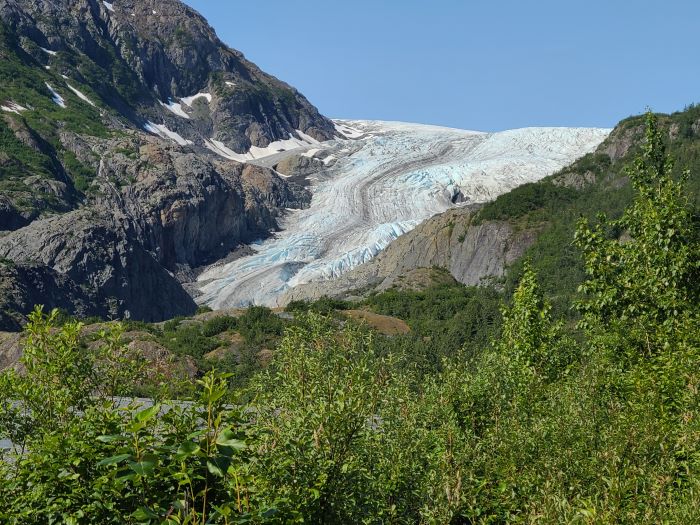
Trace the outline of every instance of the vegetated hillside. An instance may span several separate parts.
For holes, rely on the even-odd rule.
[[[57,314],[33,313],[24,350],[25,373],[0,374],[0,440],[10,438],[15,449],[0,455],[0,520],[12,523],[252,523],[432,523],[449,524],[538,523],[698,523],[700,519],[700,330],[700,225],[687,198],[687,179],[673,177],[653,115],[649,115],[641,152],[630,175],[632,198],[619,219],[579,220],[572,241],[580,250],[586,274],[574,304],[582,319],[577,328],[555,314],[530,264],[525,264],[509,305],[501,307],[501,320],[492,324],[497,293],[491,288],[458,286],[439,270],[405,279],[398,288],[367,298],[367,307],[405,317],[420,338],[406,344],[408,333],[386,337],[352,321],[317,314],[348,306],[334,300],[289,305],[292,320],[281,321],[263,308],[233,318],[205,312],[196,324],[183,320],[162,325],[162,338],[191,330],[193,342],[209,333],[251,335],[287,323],[265,369],[240,390],[231,375],[208,372],[198,381],[194,393],[176,401],[160,401],[172,391],[168,379],[160,390],[157,378],[119,342],[119,329],[96,335],[89,345],[79,345],[80,325],[71,321],[56,330]],[[443,356],[433,352],[442,332],[468,336],[465,346]],[[155,399],[128,405],[114,398],[150,381]],[[428,277],[439,284],[421,290]]]
[[[476,222],[505,221],[517,230],[534,230],[540,232],[524,257],[507,272],[507,290],[512,291],[521,274],[523,260],[528,257],[540,277],[543,289],[552,299],[555,307],[563,313],[584,277],[584,269],[579,250],[572,243],[576,222],[581,217],[593,219],[602,212],[613,218],[619,217],[632,198],[633,193],[627,172],[639,153],[644,137],[644,119],[640,116],[623,120],[594,154],[586,155],[559,173],[532,185],[524,185],[486,205],[476,218]],[[700,106],[691,105],[684,110],[670,115],[658,115],[659,126],[667,146],[667,151],[674,164],[674,176],[679,177],[684,170],[690,169],[690,177],[684,190],[696,212],[700,212]],[[618,231],[616,235],[625,236],[626,232]]]
[[[178,282],[188,277],[191,269],[226,255],[239,244],[277,228],[276,218],[287,207],[306,206],[310,196],[304,189],[280,179],[271,169],[242,165],[230,159],[246,159],[250,149],[263,151],[276,141],[293,138],[300,143],[332,138],[335,128],[298,91],[259,70],[239,53],[223,45],[200,15],[176,0],[103,2],[95,0],[1,0],[0,11],[0,232],[13,232],[0,237],[0,288],[3,292],[0,308],[0,327],[17,327],[36,301],[68,309],[78,314],[158,320],[194,311],[195,305]]]

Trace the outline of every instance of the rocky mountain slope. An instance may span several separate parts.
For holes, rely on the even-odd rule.
[[[240,53],[223,45],[201,15],[176,0],[115,1],[111,3],[94,0],[0,0],[0,233],[0,311],[26,312],[35,301],[88,315],[129,316],[153,321],[193,311],[196,306],[179,282],[196,267],[217,260],[242,243],[260,237],[277,228],[277,219],[286,208],[307,206],[310,196],[307,190],[278,176],[272,169],[241,163],[302,145],[307,147],[332,137],[336,129],[298,91],[260,70]],[[0,326],[16,327],[22,316],[3,315]]]

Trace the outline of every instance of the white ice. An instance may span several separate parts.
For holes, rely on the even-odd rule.
[[[494,133],[484,133],[409,124],[366,121],[336,121],[338,132],[362,138],[321,145],[332,152],[332,165],[326,156],[328,166],[316,179],[311,206],[307,209],[290,212],[281,223],[282,230],[273,237],[253,245],[256,253],[225,264],[212,266],[199,277],[200,302],[218,308],[259,304],[271,306],[279,305],[284,292],[301,284],[335,277],[374,257],[392,241],[429,217],[452,207],[460,194],[468,202],[487,201],[523,183],[535,181],[560,169],[586,153],[593,151],[610,132],[606,129],[562,128],[531,128]]]
[[[45,82],[45,84],[51,93],[53,102],[63,108],[67,107],[66,106],[65,102],[62,96],[57,93],[48,82]]]
[[[159,125],[149,121],[144,125],[144,129],[163,138],[172,140],[181,146],[190,145],[194,143],[189,140],[185,139],[177,133],[170,130],[164,125]]]
[[[96,107],[96,105],[85,95],[77,89],[69,84],[70,83],[66,83],[67,87],[72,91],[82,100],[94,107]]]
[[[23,110],[24,112],[28,109],[14,102],[10,101],[9,101],[4,105],[0,106],[0,109],[7,112],[12,112],[18,114],[20,114]]]
[[[185,112],[180,103],[175,102],[171,99],[169,99],[168,103],[160,102],[161,105],[169,110],[173,113],[178,116],[186,119],[190,119],[190,116]]]
[[[202,92],[192,96],[188,97],[184,97],[180,99],[183,103],[192,108],[194,101],[200,98],[205,98],[209,104],[212,99],[212,94]]]

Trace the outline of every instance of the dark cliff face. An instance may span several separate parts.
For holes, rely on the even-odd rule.
[[[307,206],[310,193],[263,167],[241,164],[215,154],[204,146],[215,139],[238,154],[292,136],[303,139],[306,134],[317,140],[331,139],[335,128],[297,90],[261,71],[240,53],[225,46],[201,16],[177,0],[116,0],[110,4],[96,0],[0,0],[0,105],[5,106],[0,113],[0,254],[2,289],[5,299],[0,305],[0,327],[15,328],[36,302],[79,314],[159,320],[193,312],[195,305],[177,278],[192,275],[192,269],[224,257],[238,246],[273,232],[284,209]],[[149,122],[169,131],[158,136],[145,129]]]

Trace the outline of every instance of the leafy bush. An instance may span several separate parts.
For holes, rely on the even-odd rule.
[[[212,337],[228,330],[235,330],[238,324],[236,317],[226,316],[217,316],[207,321],[202,325],[201,332],[205,337]]]

